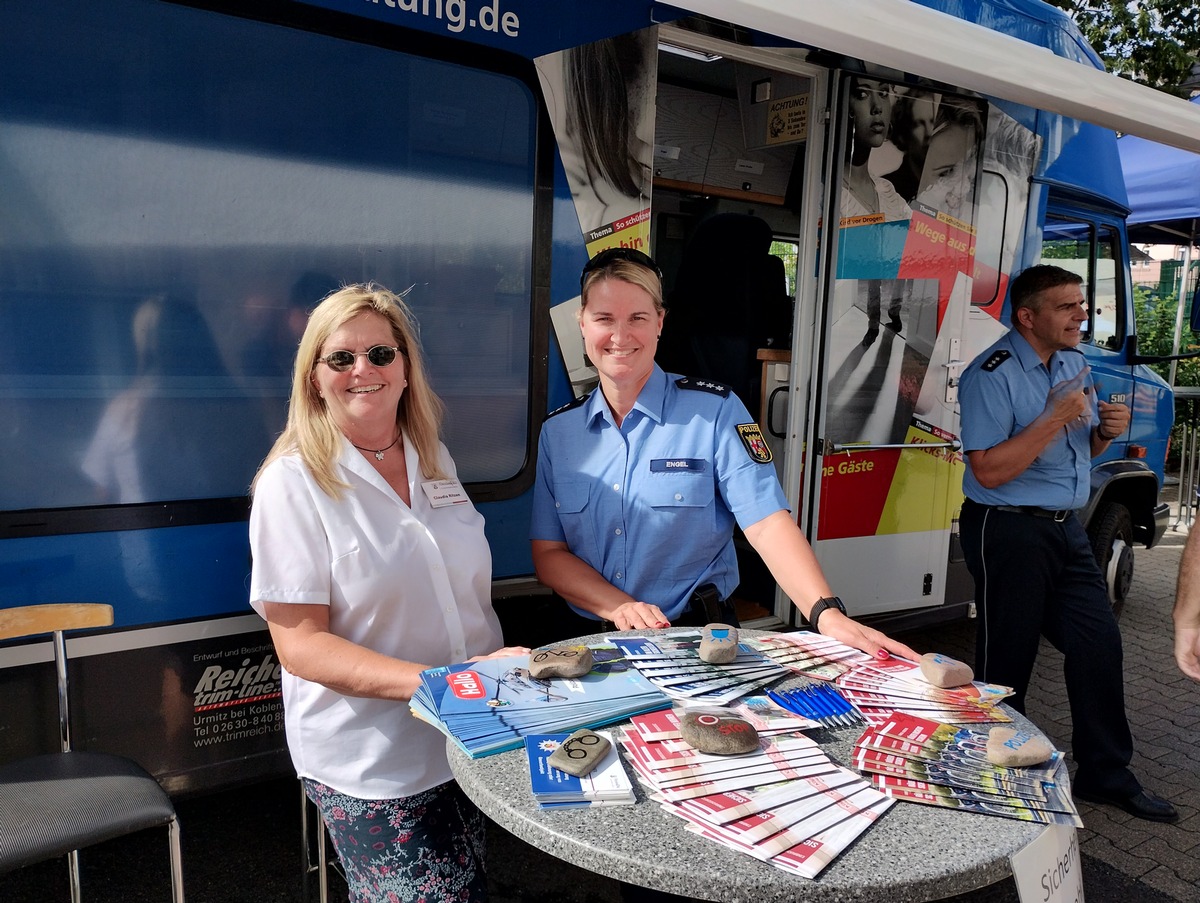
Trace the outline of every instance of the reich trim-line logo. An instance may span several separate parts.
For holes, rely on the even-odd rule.
[[[244,658],[236,669],[213,664],[205,669],[193,692],[195,711],[203,711],[281,697],[282,666],[276,661],[271,653],[267,653],[256,665],[253,658]]]

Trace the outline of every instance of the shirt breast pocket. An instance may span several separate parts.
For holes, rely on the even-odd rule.
[[[596,521],[600,516],[597,500],[592,498],[593,483],[581,481],[564,481],[554,485],[555,506],[568,548],[576,555],[592,563],[598,551],[596,539]]]
[[[711,474],[691,473],[667,473],[648,480],[640,486],[640,498],[650,507],[646,516],[654,520],[651,534],[672,548],[671,563],[665,574],[669,579],[692,581],[713,558],[715,554],[724,544],[729,536],[717,536],[715,489]]]
[[[707,509],[712,505],[714,498],[714,485],[710,475],[706,474],[670,473],[652,477],[641,487],[647,504],[654,509],[663,511],[674,510],[683,515],[698,509]]]

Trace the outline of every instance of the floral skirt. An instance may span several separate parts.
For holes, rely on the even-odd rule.
[[[319,809],[347,878],[350,903],[482,903],[487,900],[484,818],[453,781],[408,797],[380,800],[366,800],[342,794],[318,782],[304,778],[305,793]]]

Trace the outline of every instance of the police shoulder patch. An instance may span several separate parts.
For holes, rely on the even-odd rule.
[[[1012,352],[1006,349],[999,349],[992,353],[981,366],[981,370],[988,372],[992,372],[1012,356]]]
[[[675,381],[676,386],[681,389],[695,390],[702,391],[717,395],[721,397],[728,397],[731,391],[731,387],[727,385],[707,380],[688,377],[681,377]]]
[[[555,416],[583,405],[588,399],[591,393],[590,392],[548,413],[545,419],[547,420]]]
[[[765,440],[757,423],[737,424],[736,429],[751,459],[760,463],[770,463],[773,459],[771,451]]]

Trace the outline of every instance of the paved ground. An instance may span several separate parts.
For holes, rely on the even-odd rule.
[[[1145,822],[1112,808],[1078,803],[1085,827],[1080,830],[1081,849],[1085,859],[1084,876],[1106,864],[1118,874],[1106,874],[1105,881],[1135,878],[1140,886],[1131,887],[1128,896],[1109,896],[1113,888],[1087,880],[1086,899],[1126,900],[1133,903],[1154,898],[1152,890],[1183,903],[1200,902],[1200,686],[1180,674],[1173,661],[1171,618],[1179,560],[1187,531],[1170,531],[1154,550],[1137,550],[1134,587],[1121,619],[1124,644],[1127,708],[1135,740],[1134,770],[1144,785],[1172,801],[1180,813],[1180,821],[1172,826]],[[1044,643],[1027,705],[1027,715],[1062,749],[1070,749],[1071,718],[1067,709],[1060,655]],[[952,654],[972,655],[972,648],[960,632],[944,629],[929,634],[932,640],[944,635],[945,642],[929,646]]]
[[[1086,898],[1093,903],[1200,903],[1200,687],[1182,677],[1172,661],[1170,617],[1177,569],[1185,533],[1170,531],[1157,549],[1138,551],[1134,589],[1122,619],[1125,648],[1126,696],[1136,742],[1135,769],[1146,785],[1174,801],[1182,816],[1178,825],[1160,825],[1137,820],[1119,811],[1080,803],[1085,827],[1080,831]],[[180,802],[188,899],[192,903],[308,903],[301,872],[298,786],[294,780],[279,780]],[[610,903],[619,899],[616,883],[552,859],[495,828],[491,835],[491,880],[493,903],[554,899],[559,903]],[[84,899],[91,903],[137,903],[169,900],[165,835],[146,834],[98,846],[84,852]],[[1070,726],[1057,653],[1045,646],[1029,699],[1029,715],[1062,749],[1069,749]],[[63,864],[52,861],[0,877],[0,902],[33,903],[69,899]],[[963,623],[905,636],[913,646],[971,660],[973,624]],[[1012,880],[953,899],[954,903],[1018,903]],[[330,900],[345,900],[345,892],[335,875]]]

